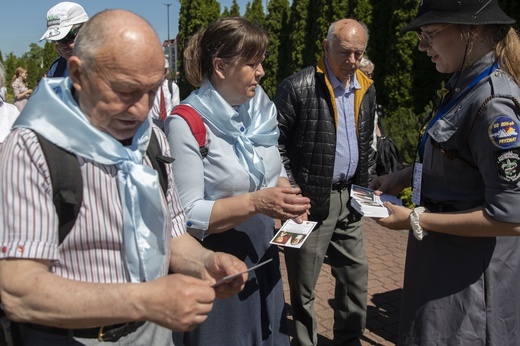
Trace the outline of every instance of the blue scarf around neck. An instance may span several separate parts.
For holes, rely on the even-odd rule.
[[[72,94],[71,89],[72,84],[70,78],[43,78],[22,113],[17,119],[12,128],[24,127],[33,130],[58,146],[77,155],[104,165],[116,165],[118,170],[117,179],[123,212],[124,228],[124,258],[132,282],[150,281],[161,276],[167,254],[164,242],[169,240],[165,236],[165,219],[167,212],[160,186],[157,173],[153,168],[143,165],[143,156],[146,152],[152,129],[150,117],[138,128],[130,146],[124,146],[112,136],[95,128],[79,107]]]
[[[237,107],[233,107],[222,98],[207,78],[198,90],[191,93],[182,103],[192,106],[201,116],[214,133],[223,138],[228,139],[233,143],[234,152],[239,162],[249,174],[251,183],[254,189],[257,190],[266,186],[265,169],[262,158],[255,149],[255,145],[268,147],[277,145],[279,133],[276,107],[261,87],[257,84],[255,95],[252,99]]]

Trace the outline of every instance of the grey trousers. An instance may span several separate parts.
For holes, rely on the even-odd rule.
[[[69,346],[98,345],[113,345],[136,346],[174,346],[172,339],[172,331],[149,322],[147,322],[136,331],[122,338],[116,342],[100,342],[94,339],[70,338],[66,336],[48,333],[24,327],[22,331],[23,345],[46,346],[58,346],[65,345]]]
[[[317,344],[317,325],[314,314],[314,305],[315,295],[314,291],[325,256],[327,256],[330,263],[332,275],[336,278],[335,291],[334,316],[334,345],[360,345],[359,339],[363,334],[366,321],[367,301],[368,267],[364,243],[364,237],[359,214],[350,207],[349,200],[349,188],[340,191],[331,191],[331,204],[328,218],[317,226],[300,249],[284,248],[290,293],[292,312],[295,325],[296,336],[293,340],[293,345],[309,346]]]

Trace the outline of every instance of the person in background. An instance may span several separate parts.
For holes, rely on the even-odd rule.
[[[0,99],[1,101],[6,102],[7,98],[7,89],[5,84],[6,80],[5,70],[3,65],[4,64],[0,63]]]
[[[14,104],[18,109],[21,112],[27,103],[29,98],[34,90],[28,88],[26,83],[27,75],[27,71],[19,66],[15,71],[11,82],[11,86],[13,90],[14,98]]]
[[[168,89],[171,95],[171,100],[172,108],[180,104],[180,93],[178,85],[177,85],[173,79],[168,79],[167,76],[170,75],[170,67],[168,61],[166,60],[167,71],[165,71],[165,78],[167,81],[168,85]]]
[[[163,78],[164,59],[160,41],[150,24],[136,14],[122,10],[106,10],[95,15],[83,28],[68,62],[70,78],[43,78],[27,107],[17,120],[0,156],[0,182],[0,194],[5,197],[0,202],[0,291],[3,307],[10,319],[21,324],[24,345],[100,345],[107,341],[125,345],[172,345],[171,330],[190,330],[206,319],[216,297],[226,298],[241,291],[247,278],[246,272],[213,288],[219,279],[247,270],[244,262],[234,256],[205,249],[186,232],[185,216],[180,203],[170,165],[166,165],[167,188],[164,193],[158,177],[146,152],[150,139],[155,136],[163,157],[170,156],[165,134],[152,124],[147,114]],[[53,201],[53,188],[49,168],[36,133],[77,156],[83,184],[83,201],[73,227],[60,244],[58,240],[59,219]]]
[[[503,12],[496,0],[486,1],[472,0],[457,2],[446,0],[422,0],[417,15],[403,30],[415,32],[419,38],[418,49],[430,57],[438,72],[452,75],[445,87],[447,92],[423,125],[415,166],[374,179],[369,187],[392,195],[411,185],[413,200],[418,206],[413,209],[388,204],[391,216],[375,220],[389,229],[411,229],[408,238],[398,345],[519,345],[520,335],[520,215],[517,208],[520,203],[520,103],[520,39],[513,25],[515,21]]]
[[[20,113],[17,107],[9,103],[5,102],[5,98],[0,97],[0,157],[2,152],[2,146],[7,136],[11,132],[11,128]],[[4,67],[0,62],[0,90],[5,90],[5,72]]]
[[[166,78],[169,74],[169,61],[165,58],[164,74],[164,78],[163,82],[159,88],[152,107],[149,112],[149,116],[151,117],[154,123],[162,129],[164,129],[164,122],[166,118],[170,114],[173,107],[180,103],[179,89],[176,83],[171,82],[171,93],[169,85],[170,81]]]
[[[268,34],[258,26],[242,18],[224,18],[215,21],[192,37],[186,47],[184,54],[186,76],[192,85],[200,87],[181,102],[194,108],[202,118],[207,134],[207,157],[202,157],[197,141],[183,118],[174,115],[167,120],[166,131],[174,161],[172,165],[182,203],[187,215],[188,231],[200,240],[204,248],[230,253],[245,261],[248,267],[267,260],[271,262],[251,272],[243,292],[225,301],[217,299],[207,321],[185,335],[185,345],[289,345],[278,246],[268,244],[274,235],[274,218],[298,218],[306,213],[310,206],[308,198],[300,196],[300,189],[290,187],[277,147],[278,131],[275,107],[259,84],[264,74],[263,65],[268,44]]]
[[[335,279],[334,334],[334,345],[359,345],[365,328],[367,305],[368,264],[365,251],[361,215],[350,206],[350,188],[352,183],[365,187],[375,174],[374,133],[374,122],[376,107],[376,95],[372,80],[358,69],[368,42],[368,33],[362,24],[352,19],[343,19],[331,24],[323,44],[325,55],[316,65],[308,67],[287,78],[278,86],[274,99],[277,108],[280,131],[279,148],[292,186],[300,187],[303,195],[311,199],[311,209],[308,219],[319,222],[300,249],[285,248],[285,258],[291,295],[291,304],[296,334],[292,344],[306,346],[317,345],[317,323],[314,315],[315,287],[325,256],[327,256]]]
[[[372,79],[372,78],[374,74],[374,70],[375,66],[373,62],[365,56],[361,59],[360,63],[359,68],[366,76]]]
[[[67,60],[71,57],[76,37],[83,24],[88,21],[89,17],[82,6],[73,2],[60,2],[47,11],[47,30],[42,36],[39,41],[45,40],[49,40],[54,42],[56,50],[59,56],[51,65],[45,77],[65,77],[69,75],[67,64]]]
[[[373,80],[375,65],[368,57],[364,56],[363,57],[360,62],[359,69],[361,71],[368,77]],[[374,119],[375,134],[374,139],[372,146],[375,151],[377,151],[377,145],[379,140],[381,136],[381,132],[379,126],[379,115],[376,108],[376,113]],[[379,104],[378,107],[379,109]]]

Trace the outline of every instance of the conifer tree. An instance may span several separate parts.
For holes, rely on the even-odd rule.
[[[305,48],[303,52],[303,66],[315,65],[318,60],[323,56],[323,40],[326,38],[328,29],[333,20],[327,15],[333,13],[329,9],[331,5],[330,0],[313,0],[308,3],[308,9],[307,32],[305,44]]]
[[[179,61],[178,60],[180,74],[178,82],[181,100],[189,95],[190,92],[194,89],[185,78],[183,74],[183,65],[184,67],[183,56],[184,48],[191,36],[215,20],[220,17],[220,4],[215,0],[180,0],[181,4],[179,18],[179,28],[177,40],[178,43]]]
[[[245,12],[244,17],[250,21],[259,25],[263,27],[265,19],[264,6],[263,8],[262,0],[253,0],[252,4],[247,6]]]
[[[237,0],[233,0],[233,2],[229,12],[229,16],[234,17],[240,17],[241,15],[240,8],[237,2]]]
[[[289,23],[289,41],[288,50],[290,53],[289,75],[294,73],[302,68],[304,64],[303,52],[306,48],[307,34],[308,12],[308,8],[310,0],[293,0],[291,7],[291,11]]]
[[[262,80],[261,85],[269,96],[273,96],[280,81],[287,76],[285,73],[286,68],[287,50],[285,49],[287,42],[287,28],[290,10],[289,0],[270,0],[268,7],[268,15],[266,16],[264,28],[269,34],[269,42],[268,53],[265,61],[263,65],[266,74]]]
[[[402,157],[407,164],[413,162],[416,142],[419,129],[419,121],[414,111],[414,107],[412,91],[413,79],[413,64],[412,55],[417,43],[417,38],[412,34],[398,34],[415,16],[418,6],[418,0],[405,0],[398,2],[392,2],[391,16],[388,21],[387,34],[388,45],[386,52],[386,57],[388,66],[379,86],[378,93],[379,97],[383,96],[384,104],[384,113],[387,118],[385,124],[387,134],[391,135],[399,148]]]

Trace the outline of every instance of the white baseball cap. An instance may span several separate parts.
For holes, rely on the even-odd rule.
[[[47,13],[47,29],[46,31],[39,41],[46,39],[56,41],[63,39],[70,31],[74,25],[86,22],[89,18],[83,7],[77,3],[69,2],[61,2],[50,9]]]

